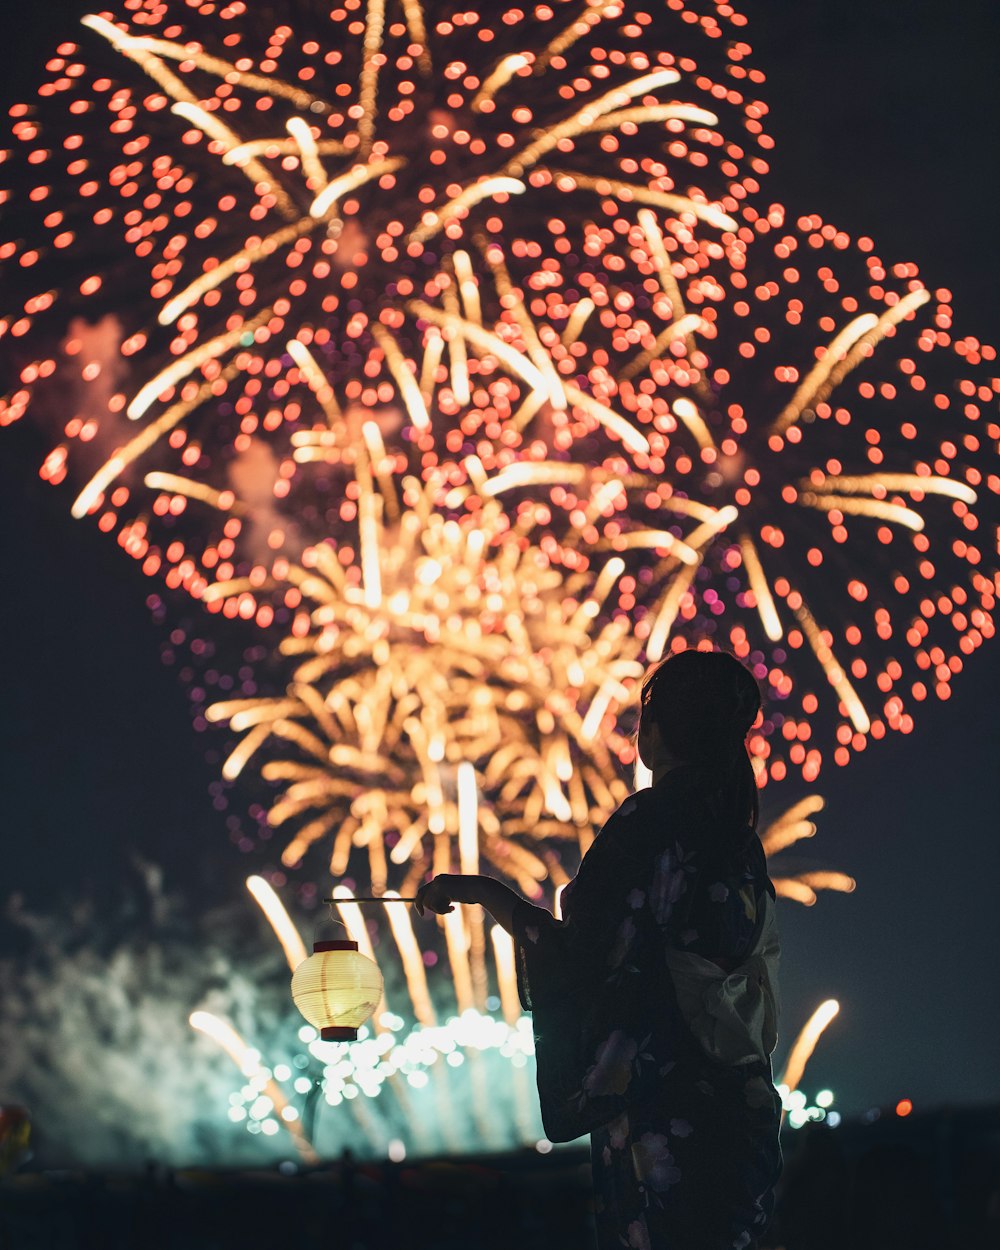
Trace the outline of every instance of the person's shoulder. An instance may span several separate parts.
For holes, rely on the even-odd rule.
[[[613,848],[634,857],[644,856],[663,821],[662,803],[652,787],[632,793],[622,802],[603,827],[599,838],[607,849]]]
[[[642,797],[647,791],[641,790],[629,795],[617,808],[612,819],[620,821],[632,819],[639,813],[642,802]]]
[[[633,792],[622,802],[606,823],[608,828],[622,829],[637,826],[646,822],[659,806],[653,788],[649,787]]]

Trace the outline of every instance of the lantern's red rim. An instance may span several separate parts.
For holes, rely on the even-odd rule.
[[[322,1040],[327,1041],[350,1041],[357,1040],[358,1036],[358,1029],[346,1026],[325,1026],[320,1030]]]
[[[347,939],[319,941],[313,943],[313,953],[319,953],[337,950],[358,950],[358,943]]]

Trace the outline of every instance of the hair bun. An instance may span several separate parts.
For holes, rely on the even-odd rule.
[[[760,691],[752,673],[729,652],[686,650],[671,656],[649,674],[643,689],[642,704],[657,725],[666,744],[676,756],[693,760],[728,757],[742,745],[756,718],[761,705]]]

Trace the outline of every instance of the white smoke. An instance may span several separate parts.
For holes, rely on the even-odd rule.
[[[21,953],[0,959],[0,1100],[26,1105],[33,1121],[33,1151],[46,1163],[136,1167],[152,1160],[168,1164],[259,1162],[291,1154],[287,1143],[256,1141],[227,1119],[228,1096],[241,1080],[230,1059],[188,1026],[188,1015],[196,1006],[212,1010],[252,1032],[254,1017],[268,1017],[265,988],[281,970],[280,955],[238,959],[236,953],[255,946],[235,911],[217,911],[196,922],[162,892],[156,871],[145,871],[147,896],[112,912],[93,903],[78,906],[72,915],[42,916],[29,913],[15,901],[8,906],[6,921],[20,932]]]

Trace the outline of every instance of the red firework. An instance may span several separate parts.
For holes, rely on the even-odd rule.
[[[601,552],[625,554],[630,569],[608,611],[632,615],[648,657],[705,639],[732,646],[770,686],[773,710],[753,745],[777,780],[794,767],[811,781],[831,751],[838,764],[888,729],[910,730],[914,703],[947,693],[966,656],[991,635],[995,569],[980,513],[998,485],[986,441],[997,436],[992,348],[952,336],[948,293],[925,291],[913,265],[892,265],[814,216],[793,222],[760,191],[771,147],[740,17],[729,5],[672,3],[652,14],[633,4],[564,2],[485,14],[410,0],[372,0],[328,11],[306,4],[273,24],[242,5],[124,4],[127,20],[87,19],[84,44],[62,44],[35,103],[14,106],[12,239],[0,249],[23,296],[3,325],[22,361],[4,419],[71,397],[76,408],[42,474],[61,481],[71,444],[88,479],[75,513],[94,515],[148,571],[196,595],[320,540],[358,549],[356,509],[329,506],[348,478],[327,455],[319,480],[292,451],[336,392],[354,414],[373,413],[396,438],[394,472],[443,476],[460,495],[473,455],[488,474],[531,466],[509,511],[552,533],[542,544],[554,567],[597,576]],[[216,610],[270,620],[271,605],[250,591],[215,601]],[[213,504],[225,518],[185,517],[189,497]],[[263,526],[232,516],[238,493]]]

